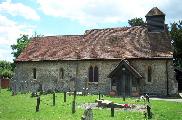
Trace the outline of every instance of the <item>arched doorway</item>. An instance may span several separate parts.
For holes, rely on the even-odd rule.
[[[110,79],[111,77],[111,90],[113,87],[117,91],[117,95],[120,96],[132,96],[133,93],[138,91],[139,93],[139,90],[137,86],[139,86],[138,79],[140,79],[142,76],[130,65],[129,64],[126,60],[122,60],[116,68],[112,71],[111,72],[108,76]],[[134,88],[136,89],[133,89]]]

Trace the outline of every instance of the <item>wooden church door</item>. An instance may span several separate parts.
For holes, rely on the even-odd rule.
[[[120,77],[117,82],[117,92],[119,96],[130,96],[131,94],[131,83],[130,74],[126,73],[127,72],[122,72],[121,76]]]

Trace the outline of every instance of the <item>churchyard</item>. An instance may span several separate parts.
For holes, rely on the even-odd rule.
[[[38,97],[31,97],[31,93],[23,94],[19,94],[12,96],[12,92],[6,89],[2,89],[0,93],[0,120],[82,120],[80,119],[87,120],[91,119],[85,119],[84,113],[86,115],[93,116],[93,120],[143,120],[148,119],[147,111],[146,107],[148,104],[151,108],[151,116],[149,119],[158,120],[181,120],[182,118],[181,113],[182,115],[182,103],[174,102],[160,101],[150,100],[149,104],[146,100],[145,103],[142,99],[132,98],[126,98],[124,102],[122,98],[106,96],[100,96],[100,101],[98,95],[89,95],[85,96],[77,95],[74,98],[74,94],[69,95],[67,92],[66,97],[64,93],[59,93],[43,95],[40,96],[40,101],[36,101]],[[118,106],[113,107],[114,104]],[[75,101],[75,107],[73,104]],[[85,111],[86,108],[89,111]],[[99,103],[99,107],[97,106]]]

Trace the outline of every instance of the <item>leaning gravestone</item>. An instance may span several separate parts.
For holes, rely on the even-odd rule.
[[[93,120],[93,113],[91,108],[89,108],[85,110],[83,116],[82,114],[81,120]]]

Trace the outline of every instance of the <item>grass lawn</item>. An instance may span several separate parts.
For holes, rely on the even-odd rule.
[[[57,93],[56,96],[56,106],[52,106],[52,96],[51,94],[47,95],[41,95],[40,111],[36,113],[35,111],[36,101],[36,97],[32,98],[31,99],[30,94],[19,94],[15,96],[11,96],[11,92],[6,89],[2,89],[0,95],[0,120],[80,120],[81,117],[84,111],[80,108],[78,109],[77,107],[75,115],[71,113],[71,105],[73,98],[73,96],[68,96],[67,94],[67,101],[65,104],[63,101],[63,94],[61,93]],[[182,103],[173,102],[161,101],[156,101],[152,100],[151,103],[153,116],[152,119],[157,120],[182,120]],[[143,113],[138,111],[137,112],[121,111],[116,111],[115,113],[115,117],[110,117],[110,110],[106,109],[95,109],[93,110],[94,120],[141,120],[145,119]],[[76,101],[77,105],[79,105],[83,103],[93,103],[98,96],[94,95],[92,96],[77,96]],[[112,101],[120,103],[123,103],[122,99],[123,98],[113,98],[104,96],[104,99],[112,100]],[[125,102],[124,103],[132,103],[136,104],[134,100],[133,98],[127,98]],[[142,102],[139,102],[138,104],[142,104]]]

